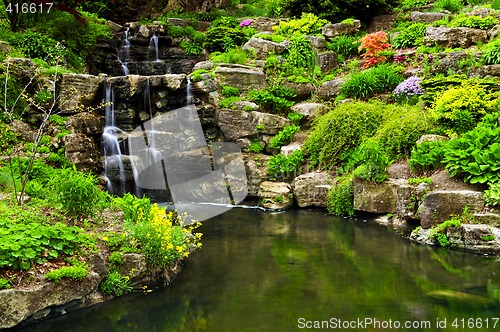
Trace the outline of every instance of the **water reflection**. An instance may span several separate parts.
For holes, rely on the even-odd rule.
[[[447,328],[441,330],[458,331],[451,326],[453,319],[474,317],[491,318],[497,315],[499,306],[495,304],[484,304],[451,296],[439,299],[428,296],[429,292],[445,290],[470,294],[500,302],[500,286],[498,258],[479,256],[457,251],[450,251],[411,244],[392,230],[369,221],[332,218],[319,212],[295,211],[284,213],[272,213],[246,209],[235,209],[205,222],[204,229],[203,249],[189,258],[184,270],[171,286],[157,289],[149,294],[139,293],[120,298],[99,306],[44,322],[25,330],[49,331],[298,331],[297,322],[300,317],[310,320],[328,320],[333,317],[345,320],[369,317],[380,320],[426,320],[431,322],[434,331],[436,319],[447,319]]]

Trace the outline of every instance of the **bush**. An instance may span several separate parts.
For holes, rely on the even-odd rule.
[[[262,108],[267,109],[275,113],[278,113],[283,111],[287,111],[289,107],[293,106],[294,102],[288,99],[294,98],[296,95],[295,91],[289,88],[279,85],[269,87],[265,90],[250,90],[248,93],[248,98],[261,106]]]
[[[271,148],[276,149],[278,149],[285,145],[290,143],[293,139],[294,135],[300,130],[300,127],[296,125],[292,124],[292,125],[287,126],[271,139],[269,144]]]
[[[361,179],[380,183],[388,178],[387,172],[389,164],[389,158],[379,143],[375,140],[370,139],[365,141],[349,156],[348,165],[348,170],[354,170],[353,176]]]
[[[255,153],[259,153],[263,151],[264,150],[264,146],[259,142],[257,141],[253,141],[255,142],[250,143],[249,147],[249,151]]]
[[[291,155],[287,156],[280,154],[271,157],[268,162],[267,167],[267,173],[271,176],[275,178],[288,178],[298,172],[298,169],[304,161],[303,155],[301,150],[295,150]]]
[[[0,290],[5,289],[10,289],[11,287],[9,280],[8,280],[4,278],[0,278]]]
[[[221,92],[224,97],[230,97],[239,96],[240,92],[238,88],[227,86],[222,86],[222,90]]]
[[[478,16],[467,16],[463,14],[455,17],[453,19],[449,24],[450,27],[465,27],[481,29],[486,30],[490,29],[495,26],[499,22],[497,18],[493,16],[488,16],[484,17]]]
[[[392,46],[396,48],[406,48],[421,45],[425,36],[425,33],[427,25],[424,23],[413,23],[404,29],[400,31],[400,32],[392,41]]]
[[[50,64],[55,64],[58,62],[64,61],[65,57],[65,52],[63,46],[61,45],[55,40],[43,34],[36,32],[29,31],[19,35],[10,41],[11,45],[22,51],[27,57],[34,58],[40,58]]]
[[[396,98],[396,101],[402,104],[406,104],[415,105],[418,101],[419,96],[423,94],[423,90],[420,85],[421,79],[416,76],[412,76],[399,84],[393,92]]]
[[[219,52],[215,52],[211,54],[210,55],[210,60],[215,63],[226,63],[241,64],[245,64],[248,60],[249,57],[248,53],[240,48],[232,48],[223,53]]]
[[[331,188],[328,194],[327,209],[329,214],[337,216],[354,215],[354,204],[353,200],[354,196],[354,190],[352,180],[352,178],[348,177],[337,177],[335,184]]]
[[[208,73],[208,71],[204,69],[199,69],[194,71],[189,75],[193,83],[194,82],[198,82],[202,80],[203,80],[203,78],[202,74],[207,73]]]
[[[376,94],[388,92],[393,90],[404,80],[404,76],[400,73],[402,72],[402,67],[389,64],[382,64],[375,67],[359,72],[354,73],[342,84],[341,92],[344,96],[365,99],[370,97]]]
[[[500,40],[496,40],[496,41],[491,42],[484,46],[483,51],[482,49],[481,59],[486,65],[499,64],[500,64]]]
[[[331,51],[333,51],[341,55],[345,58],[350,58],[350,57],[358,55],[358,50],[360,43],[357,37],[355,36],[342,35],[334,38],[326,44],[326,48]]]
[[[288,53],[286,57],[286,61],[285,65],[284,72],[288,74],[300,73],[304,71],[311,72],[314,70],[316,59],[309,41],[302,35],[292,37],[291,42],[288,48]]]
[[[484,191],[484,196],[486,204],[491,207],[495,207],[500,205],[500,183],[494,183],[490,184],[488,189]]]
[[[278,25],[273,27],[276,34],[286,36],[290,36],[299,34],[304,35],[309,35],[320,34],[323,26],[329,23],[327,20],[318,18],[317,16],[311,13],[306,12],[302,12],[300,19],[294,19],[287,21],[280,21]]]
[[[100,285],[101,291],[107,294],[118,296],[131,292],[133,288],[130,284],[130,277],[121,275],[118,271],[111,271],[108,276]]]
[[[411,153],[411,157],[408,161],[411,167],[413,172],[421,172],[426,173],[438,169],[443,168],[442,159],[443,161],[447,141],[441,140],[436,141],[425,141],[421,143],[414,146]]]
[[[45,279],[50,281],[59,282],[63,278],[68,278],[81,281],[87,276],[88,272],[88,266],[65,266],[58,269],[50,271],[45,275]]]
[[[388,35],[383,31],[378,31],[366,35],[359,40],[360,44],[359,51],[365,50],[362,56],[365,62],[362,68],[368,68],[378,64],[387,60],[386,56],[381,53],[386,50],[390,45],[388,42]]]
[[[212,51],[217,51],[224,52],[229,50],[235,47],[243,45],[249,39],[243,30],[239,28],[235,28],[226,26],[215,26],[208,29],[205,34],[205,38],[204,47]]]
[[[452,13],[456,13],[460,11],[463,7],[463,3],[462,0],[438,0],[434,2],[434,6],[435,10],[442,11],[448,11]]]
[[[428,4],[429,0],[402,0],[400,5],[402,9],[410,9],[412,8],[424,6]]]

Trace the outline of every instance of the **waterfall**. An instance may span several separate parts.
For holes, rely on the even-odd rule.
[[[128,69],[128,64],[130,57],[130,49],[129,32],[129,28],[127,28],[123,35],[122,40],[121,50],[119,50],[118,59],[121,65],[123,72],[124,76],[126,76],[130,74],[129,67]]]
[[[153,31],[153,34],[151,38],[150,39],[149,47],[152,48],[154,48],[155,52],[155,62],[160,62],[159,57],[158,37],[158,36],[156,33],[156,31]]]
[[[150,81],[148,77],[144,92],[144,110],[148,113],[150,117],[149,126],[144,128],[147,129],[146,135],[147,139],[147,155],[148,161],[152,164],[161,161],[161,152],[157,149],[156,144],[156,137],[155,139],[156,134],[155,123],[153,115],[153,111],[151,101],[151,90]]]
[[[107,180],[107,189],[110,193],[114,193],[116,191],[110,178],[110,174],[113,169],[116,169],[116,165],[112,163],[116,163],[118,167],[120,183],[120,192],[124,191],[126,186],[125,179],[125,168],[123,162],[123,157],[119,141],[119,134],[123,134],[125,133],[116,126],[115,117],[114,101],[115,99],[113,88],[111,84],[106,84],[105,89],[105,125],[102,136],[102,140],[104,156],[104,175]]]
[[[192,87],[192,83],[189,75],[187,75],[186,99],[186,105],[188,106],[192,104],[193,104]]]

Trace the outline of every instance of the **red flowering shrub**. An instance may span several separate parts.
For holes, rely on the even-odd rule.
[[[364,66],[363,64],[362,69],[368,68],[388,59],[384,56],[379,53],[385,50],[391,45],[388,42],[388,35],[383,31],[378,31],[373,33],[366,35],[359,40],[361,43],[359,47],[359,51],[366,51],[362,55],[365,61]]]

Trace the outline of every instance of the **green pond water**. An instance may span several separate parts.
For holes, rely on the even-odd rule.
[[[295,210],[284,213],[272,213],[254,209],[237,208],[205,222],[203,226],[203,248],[188,259],[181,274],[167,287],[156,287],[152,293],[135,293],[89,308],[29,326],[21,331],[162,331],[300,331],[314,325],[314,321],[327,321],[323,327],[346,326],[341,324],[356,324],[342,330],[379,331],[425,330],[430,331],[462,331],[481,326],[484,331],[500,330],[500,322],[496,324],[500,311],[500,267],[497,258],[412,244],[397,231],[369,220],[333,218],[318,211]],[[421,328],[403,328],[407,322]],[[362,322],[373,324],[358,325],[358,319]],[[402,325],[396,329],[397,321]]]

